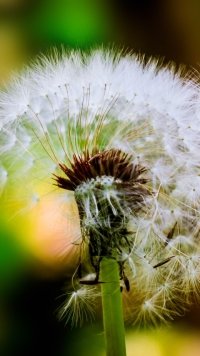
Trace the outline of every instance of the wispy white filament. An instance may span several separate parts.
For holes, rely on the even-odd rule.
[[[81,324],[86,320],[89,319],[94,318],[95,297],[98,297],[94,287],[83,286],[76,290],[75,290],[70,294],[68,293],[69,296],[63,304],[62,306],[59,310],[59,318],[61,319],[65,318],[66,322],[70,320],[72,324],[72,325]]]

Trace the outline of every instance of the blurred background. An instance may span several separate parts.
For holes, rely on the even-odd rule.
[[[178,64],[184,64],[189,68],[198,68],[200,60],[200,2],[196,0],[95,0],[0,0],[0,85],[4,85],[13,73],[32,61],[40,52],[44,53],[54,46],[70,48],[80,48],[84,50],[101,45],[111,45],[149,55],[163,57],[165,62],[172,61]],[[60,296],[67,281],[72,260],[64,261],[58,252],[62,248],[62,232],[67,231],[71,234],[72,226],[64,221],[61,216],[44,214],[46,207],[42,206],[29,214],[9,217],[9,213],[1,203],[0,226],[0,355],[11,356],[35,354],[39,355],[74,356],[103,355],[103,340],[101,318],[97,315],[96,321],[81,328],[71,328],[70,323],[58,322],[55,312],[60,303]],[[143,356],[195,356],[200,355],[200,306],[195,304],[185,316],[176,320],[170,327],[157,330],[140,330],[128,329],[127,334],[128,355]]]

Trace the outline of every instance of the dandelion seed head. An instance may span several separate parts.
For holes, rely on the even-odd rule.
[[[77,323],[78,319],[82,321],[86,310],[91,311],[99,288],[98,279],[90,280],[91,285],[80,285],[81,270],[97,277],[101,256],[114,257],[118,262],[122,280],[126,275],[130,282],[130,293],[123,287],[123,294],[129,294],[127,318],[132,322],[143,322],[169,319],[180,313],[191,301],[190,295],[199,296],[199,271],[200,265],[199,230],[199,217],[200,195],[199,172],[200,160],[199,156],[200,138],[199,112],[197,104],[199,89],[196,83],[181,70],[177,72],[172,64],[164,67],[153,59],[145,60],[139,56],[112,52],[103,50],[96,50],[87,55],[75,51],[71,53],[53,53],[49,58],[41,57],[32,67],[27,69],[0,93],[0,155],[1,159],[0,176],[2,198],[7,200],[10,194],[24,203],[23,213],[37,205],[44,197],[38,190],[38,184],[46,184],[50,192],[54,188],[55,197],[62,194],[62,204],[69,199],[75,200],[78,209],[81,231],[79,265],[75,266],[72,281],[73,292],[64,303],[61,314]]]

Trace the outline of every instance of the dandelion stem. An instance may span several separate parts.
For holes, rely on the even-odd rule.
[[[109,356],[126,356],[124,321],[123,320],[122,299],[120,290],[119,275],[119,267],[117,262],[115,259],[109,258],[104,257],[101,262],[100,269],[100,280],[103,282],[101,286],[102,290],[102,299],[103,313],[104,327],[106,350],[106,355]]]

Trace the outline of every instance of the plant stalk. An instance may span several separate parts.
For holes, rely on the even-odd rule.
[[[121,294],[120,287],[119,267],[117,262],[114,258],[103,257],[100,266],[100,276],[102,295],[103,318],[105,338],[106,352],[106,356],[126,356],[125,335],[123,315],[122,302],[122,298]]]

